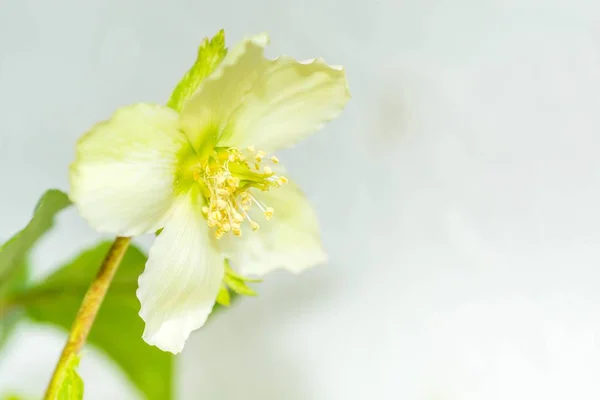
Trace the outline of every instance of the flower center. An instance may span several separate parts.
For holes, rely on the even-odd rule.
[[[215,238],[220,239],[226,232],[231,232],[238,237],[242,235],[242,225],[246,220],[252,230],[259,230],[259,224],[250,217],[249,212],[254,206],[260,210],[268,221],[273,215],[274,210],[259,200],[250,192],[254,189],[266,191],[273,187],[279,187],[288,182],[285,177],[275,175],[272,166],[280,161],[274,156],[266,158],[266,153],[262,151],[257,151],[250,145],[247,149],[241,150],[234,148],[216,148],[210,156],[193,171],[193,179],[204,184],[207,205],[201,208],[207,219],[208,226],[215,229]]]

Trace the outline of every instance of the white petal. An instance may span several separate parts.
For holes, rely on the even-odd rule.
[[[230,118],[229,124],[219,142],[219,146],[235,146],[241,148],[251,145],[267,152],[292,145],[309,135],[340,114],[350,97],[344,70],[339,67],[330,67],[321,58],[307,62],[298,62],[289,57],[280,57],[273,61],[269,61],[269,67],[253,85],[251,91],[246,94],[241,105]]]
[[[222,62],[212,74],[204,80],[194,95],[185,103],[181,113],[181,127],[198,152],[204,143],[213,143],[224,128],[231,114],[240,104],[245,93],[249,91],[256,80],[264,71],[268,64],[268,60],[263,57],[264,48],[268,43],[268,37],[265,33],[244,40],[234,48],[230,50]]]
[[[232,262],[237,271],[244,275],[257,275],[261,276],[277,268],[283,268],[297,274],[307,268],[326,262],[327,258],[321,244],[318,221],[315,213],[302,192],[292,181],[279,188],[275,188],[266,192],[258,191],[252,194],[274,209],[274,214],[271,220],[267,221],[261,213],[253,209],[251,215],[255,221],[260,224],[260,228],[256,233],[247,228],[240,237],[224,236],[221,243],[223,252]]]
[[[76,158],[70,167],[70,197],[82,215],[97,231],[125,236],[131,236],[154,231],[162,227],[174,199],[174,184],[178,153],[187,147],[191,149],[184,136],[178,129],[178,116],[176,112],[163,106],[144,104],[137,104],[120,109],[107,121],[98,124],[79,140],[76,147]]]
[[[141,303],[140,315],[146,324],[143,337],[146,342],[159,348],[176,354],[181,351],[190,333],[203,325],[212,309],[224,275],[224,261],[222,256],[217,252],[213,238],[209,233],[207,224],[200,211],[200,202],[192,196],[185,196],[177,200],[171,217],[167,222],[163,231],[156,239],[150,251],[145,270],[139,279],[138,298]]]

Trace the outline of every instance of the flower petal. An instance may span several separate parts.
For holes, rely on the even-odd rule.
[[[184,196],[177,200],[173,208],[173,212],[164,229],[156,239],[150,251],[145,270],[139,279],[138,298],[141,303],[140,315],[146,324],[143,337],[146,342],[159,348],[176,354],[181,351],[190,333],[203,325],[211,311],[219,291],[224,274],[224,260],[217,250],[200,209],[200,202],[192,196]]]
[[[268,64],[268,60],[263,57],[264,48],[268,42],[268,37],[265,33],[244,40],[229,52],[222,62],[209,77],[204,80],[194,95],[185,103],[181,113],[181,126],[196,150],[200,151],[205,142],[214,144],[232,112],[239,106],[245,93],[249,91],[255,81],[264,71]]]
[[[124,236],[132,236],[154,231],[162,227],[174,199],[174,184],[178,153],[189,146],[184,135],[178,130],[178,116],[176,112],[163,106],[144,104],[138,104],[122,108],[115,113],[110,120],[97,124],[77,142],[76,159],[70,166],[69,177],[71,189],[70,196],[81,214],[97,231]]]
[[[222,250],[227,258],[231,260],[236,270],[243,275],[257,275],[261,276],[277,268],[284,268],[294,273],[298,273],[305,269],[327,261],[327,257],[321,245],[318,221],[315,213],[304,195],[294,183],[290,182],[279,188],[275,188],[265,192],[259,191],[252,194],[274,210],[274,214],[271,220],[267,221],[258,210],[251,210],[251,217],[260,224],[260,229],[255,232],[246,229],[240,238],[227,235],[221,240]]]
[[[223,135],[219,141],[219,146],[233,146],[241,148],[251,145],[267,152],[292,145],[309,135],[340,114],[350,97],[345,72],[341,67],[329,67],[321,58],[307,62],[298,62],[289,57],[280,57],[269,62],[269,66],[245,96],[241,105],[231,117]]]

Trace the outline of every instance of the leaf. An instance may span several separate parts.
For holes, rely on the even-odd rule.
[[[68,363],[67,367],[66,376],[55,400],[82,400],[83,398],[84,386],[83,381],[77,372],[76,369],[79,363],[79,357],[73,354],[66,363]]]
[[[32,247],[53,225],[55,215],[62,210],[71,204],[66,193],[56,190],[48,190],[41,198],[38,202],[34,211],[33,217],[25,228],[16,234],[0,248],[0,281],[0,286],[5,282],[4,278],[8,275],[12,274],[12,270],[24,264],[29,251]]]
[[[13,332],[23,315],[22,311],[17,309],[12,309],[12,305],[9,304],[5,305],[0,300],[0,348],[4,345]]]
[[[88,342],[105,352],[121,369],[148,400],[168,400],[173,398],[173,356],[147,344],[142,339],[144,324],[138,314],[140,306],[136,297],[137,281],[144,268],[146,257],[138,248],[131,246],[126,253],[110,287],[89,335]],[[26,307],[27,314],[37,322],[49,323],[69,330],[82,299],[111,244],[106,242],[81,254],[74,260],[51,275],[43,282],[27,291],[20,300]]]
[[[225,45],[225,37],[224,30],[220,30],[212,39],[205,38],[199,47],[196,61],[180,81],[174,90],[167,104],[167,106],[177,111],[181,111],[184,103],[198,88],[203,80],[213,72],[223,59],[227,52]]]
[[[66,194],[58,190],[48,190],[41,198],[35,208],[33,217],[24,229],[17,233],[0,248],[0,348],[6,342],[22,315],[21,311],[13,306],[7,299],[12,293],[16,293],[24,288],[28,277],[27,258],[30,250],[43,235],[53,226],[55,216],[62,210],[71,204]]]
[[[24,313],[7,299],[9,295],[24,288],[28,277],[28,270],[27,265],[24,261],[15,268],[7,283],[4,290],[0,290],[0,295],[4,292],[4,296],[0,296],[0,344],[0,348],[4,345],[16,327]]]

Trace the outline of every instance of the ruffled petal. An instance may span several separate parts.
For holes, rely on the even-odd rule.
[[[274,208],[274,214],[271,220],[266,220],[259,210],[251,210],[252,218],[260,224],[260,229],[256,231],[245,230],[241,237],[235,237],[227,235],[222,240],[221,247],[226,257],[230,259],[235,269],[243,275],[256,275],[261,276],[277,268],[283,268],[297,274],[307,268],[326,262],[327,258],[321,244],[318,221],[315,212],[302,192],[292,181],[280,188],[275,188],[266,192],[258,191],[252,194],[268,206]]]
[[[280,57],[275,60],[268,61],[269,65],[260,77],[254,83],[251,90],[245,95],[242,103],[230,117],[228,124],[219,140],[219,146],[231,146],[242,148],[251,145],[267,152],[290,146],[305,138],[341,113],[350,96],[345,73],[341,67],[331,67],[321,59],[304,62],[299,62],[289,57]]]
[[[178,130],[178,116],[176,112],[163,106],[146,104],[138,104],[122,108],[115,113],[110,120],[97,124],[77,142],[76,157],[69,170],[70,196],[81,214],[97,231],[124,236],[132,236],[154,231],[162,227],[174,200],[174,184],[179,154],[187,148],[191,150],[184,135]]]
[[[143,337],[146,342],[159,348],[176,354],[180,352],[191,332],[202,326],[213,308],[224,274],[224,260],[217,250],[213,238],[209,234],[207,224],[201,213],[199,199],[194,196],[186,196],[177,200],[173,208],[173,212],[160,235],[156,239],[150,251],[145,270],[139,279],[138,298],[141,303],[140,315],[146,324]]]
[[[214,144],[226,125],[232,112],[241,104],[244,94],[249,91],[256,80],[264,71],[268,64],[268,60],[264,58],[264,48],[268,43],[268,37],[265,33],[244,40],[234,48],[230,50],[222,62],[209,77],[204,80],[198,89],[185,104],[181,112],[181,125],[183,130],[196,150],[200,152]]]

